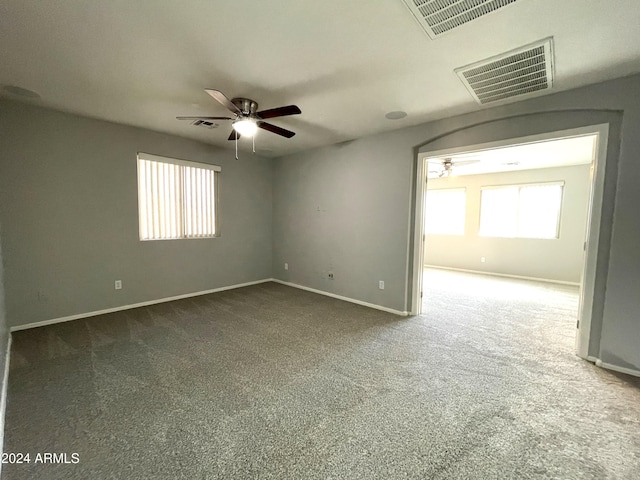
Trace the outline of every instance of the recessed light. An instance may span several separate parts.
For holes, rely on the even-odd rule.
[[[407,113],[403,111],[391,111],[393,112],[388,112],[384,117],[390,120],[398,120],[406,117]]]
[[[10,85],[6,85],[2,87],[4,91],[8,93],[13,95],[18,96],[29,98],[40,98],[40,95],[36,92],[18,86]]]

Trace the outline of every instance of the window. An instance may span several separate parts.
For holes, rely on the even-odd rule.
[[[426,196],[425,213],[425,233],[430,234],[453,235],[463,235],[465,222],[466,192],[464,188],[459,188],[455,189],[449,189],[427,190]]]
[[[139,228],[140,240],[150,240],[215,237],[217,233],[217,174],[221,169],[216,166],[138,153],[138,182]]]
[[[480,235],[492,237],[528,238],[547,239],[558,238],[560,211],[564,184],[562,182],[528,185],[515,185],[500,187],[482,187],[481,192]]]

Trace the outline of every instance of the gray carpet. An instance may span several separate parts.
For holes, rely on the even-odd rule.
[[[640,385],[636,379],[596,368],[573,354],[578,289],[441,271],[427,271],[426,312],[420,317],[404,318],[271,283],[15,333],[13,338],[4,452],[38,452],[79,453],[79,464],[3,464],[2,479],[297,479],[554,478],[571,479],[640,478]]]

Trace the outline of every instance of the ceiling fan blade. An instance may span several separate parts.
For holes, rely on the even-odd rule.
[[[264,122],[258,120],[257,125],[258,127],[279,135],[289,138],[293,137],[295,134],[295,132]]]
[[[457,166],[468,165],[480,162],[480,160],[472,159],[474,160],[454,160],[453,159],[452,164]]]
[[[229,137],[228,138],[230,141],[239,139],[242,136],[234,129],[232,129],[232,131]]]
[[[263,119],[267,119],[272,118],[292,115],[301,114],[301,110],[295,105],[288,105],[290,106],[285,106],[267,110],[264,110],[256,113],[257,116]]]
[[[175,117],[179,120],[202,120],[206,121],[215,120],[232,120],[232,118],[228,117],[205,116],[204,116],[177,116],[179,117]]]
[[[234,104],[221,92],[217,90],[213,89],[205,89],[206,94],[207,93],[225,107],[232,112],[236,114],[242,114],[241,110]]]

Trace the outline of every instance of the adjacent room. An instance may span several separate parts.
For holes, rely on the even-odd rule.
[[[576,299],[582,295],[587,240],[595,187],[599,134],[586,134],[504,146],[424,159],[427,170],[427,189],[424,193],[423,264],[425,268],[421,296],[423,305],[434,299],[434,290],[454,274],[441,274],[442,270],[477,274],[477,289],[489,293],[493,282],[488,279],[485,288],[480,280],[488,275],[542,282],[573,287]],[[561,321],[567,325],[575,324],[580,315],[576,313]],[[456,306],[455,296],[459,289],[454,289],[448,303],[452,309]],[[468,276],[459,275],[461,283]]]
[[[631,0],[610,3],[591,0],[440,0],[215,2],[138,0],[134,2],[1,0],[0,13],[0,334],[2,479],[209,479],[640,478],[640,225],[636,209],[640,201],[640,4]]]
[[[485,353],[509,351],[515,347],[523,358],[537,358],[541,367],[546,353],[555,359],[580,354],[576,325],[579,320],[589,222],[595,178],[599,136],[594,134],[568,136],[564,135],[536,142],[515,143],[511,140],[504,146],[426,157],[423,161],[427,170],[427,188],[424,192],[423,261],[421,315],[451,324],[440,328],[457,329],[458,334],[468,339],[480,334],[486,344]]]

